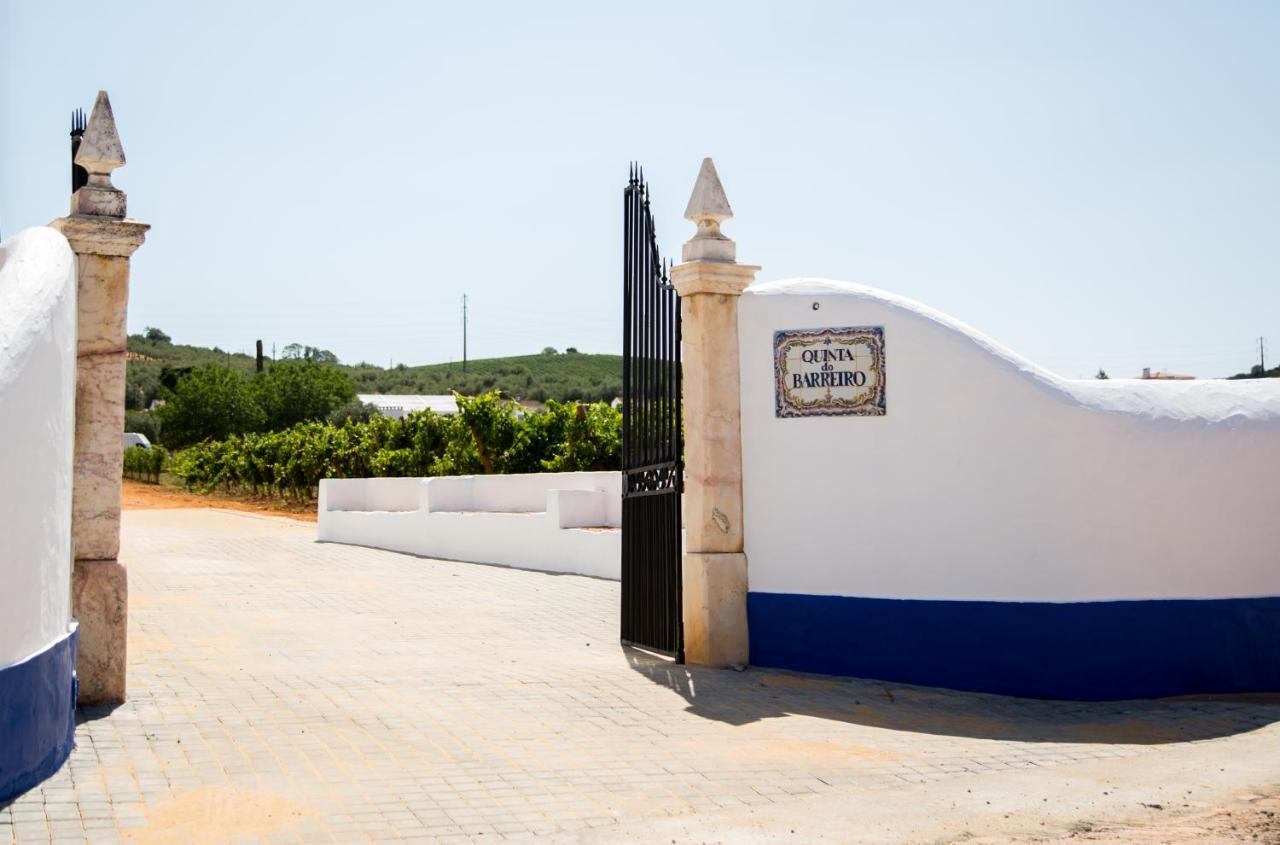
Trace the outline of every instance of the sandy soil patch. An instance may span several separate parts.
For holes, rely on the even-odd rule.
[[[1196,845],[1248,842],[1264,845],[1277,845],[1280,841],[1280,798],[1248,795],[1241,797],[1239,801],[1216,809],[1179,814],[1179,808],[1156,804],[1143,805],[1149,819],[1139,822],[1130,819],[1119,823],[1084,819],[1072,825],[1070,832],[1064,835],[998,837],[980,837],[963,840],[969,845],[1064,845],[1068,843],[1092,843],[1096,845]]]
[[[313,522],[317,520],[316,503],[295,503],[267,497],[236,497],[217,492],[205,495],[196,494],[164,484],[153,484],[124,479],[122,491],[122,509],[129,510],[210,508],[235,510],[283,516]]]
[[[169,800],[147,812],[145,828],[126,832],[126,841],[154,845],[180,845],[229,842],[251,837],[261,837],[286,827],[308,812],[304,806],[279,795],[235,789],[213,789],[205,788],[192,791]]]

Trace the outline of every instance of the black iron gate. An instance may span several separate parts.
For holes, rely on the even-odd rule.
[[[681,602],[681,494],[683,486],[680,349],[680,305],[659,252],[643,172],[633,164],[624,196],[624,329],[623,414],[622,593],[621,640],[670,654],[683,663],[683,632]]]

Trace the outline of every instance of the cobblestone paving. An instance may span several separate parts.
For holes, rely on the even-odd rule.
[[[214,842],[502,841],[584,832],[640,817],[793,801],[799,796],[843,794],[1095,758],[1137,757],[1248,731],[1280,719],[1275,700],[1197,699],[1098,704],[1038,702],[754,669],[743,672],[686,669],[617,645],[618,584],[606,581],[424,559],[375,550],[316,543],[314,525],[237,513],[208,511],[127,511],[123,554],[130,571],[130,700],[115,710],[84,710],[72,759],[57,776],[0,811],[0,842]]]

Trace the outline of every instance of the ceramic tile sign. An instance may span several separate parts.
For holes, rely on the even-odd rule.
[[[777,417],[832,416],[880,416],[886,413],[883,327],[844,327],[816,329],[776,331],[774,335],[775,406]]]

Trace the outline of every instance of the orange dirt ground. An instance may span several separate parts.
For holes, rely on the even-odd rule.
[[[154,484],[124,479],[122,493],[122,508],[126,510],[208,508],[227,509],[267,514],[314,522],[317,518],[315,502],[298,503],[265,497],[235,497],[217,492],[206,495],[195,494],[164,484]]]
[[[1228,806],[1182,815],[1171,813],[1169,819],[1154,818],[1143,824],[1082,820],[1072,825],[1068,835],[993,837],[978,837],[965,840],[967,845],[1073,845],[1079,843],[1090,845],[1231,845],[1235,843],[1252,843],[1256,845],[1275,845],[1280,842],[1280,799],[1247,794]]]

